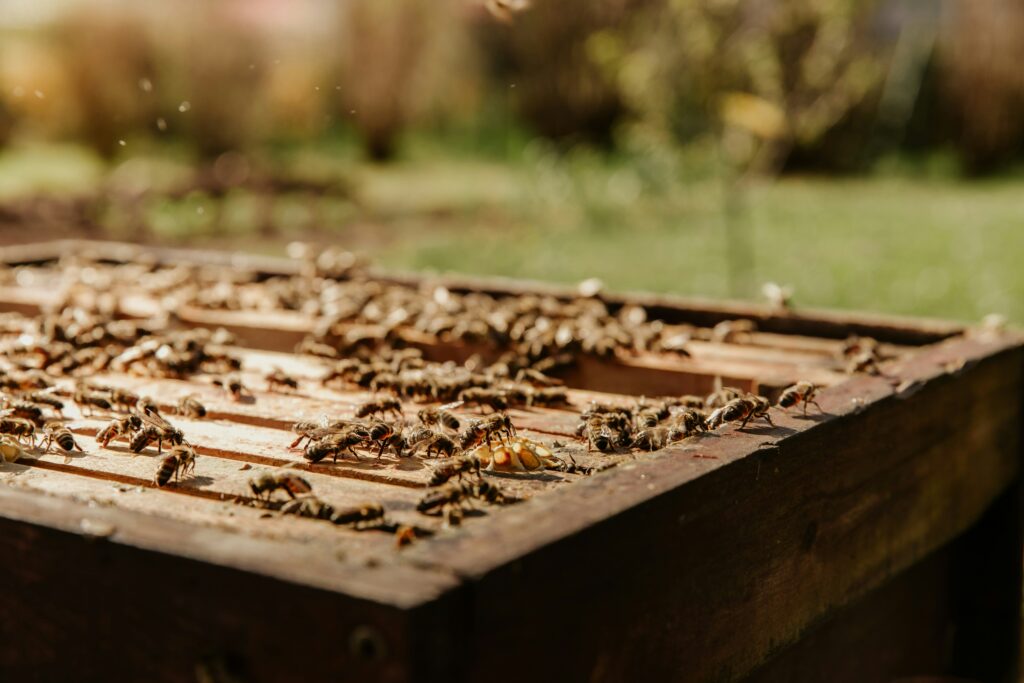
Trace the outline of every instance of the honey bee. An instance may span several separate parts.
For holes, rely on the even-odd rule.
[[[207,411],[204,405],[193,395],[188,395],[181,398],[176,406],[177,414],[194,419],[200,419],[206,416]]]
[[[232,375],[225,378],[218,378],[213,380],[213,384],[229,392],[233,400],[237,402],[242,401],[245,396],[251,396],[251,394],[245,386],[239,376]]]
[[[172,425],[157,414],[151,414],[143,413],[138,416],[143,423],[143,428],[135,433],[129,441],[129,449],[135,453],[139,453],[152,443],[157,441],[158,447],[158,454],[162,452],[165,441],[175,447],[184,445],[188,445],[181,430]]]
[[[141,429],[143,425],[141,419],[136,415],[133,414],[126,417],[112,420],[108,425],[98,432],[95,438],[104,448],[108,447],[110,442],[125,437],[129,437],[136,432]]]
[[[377,455],[379,459],[382,455],[384,450],[395,436],[399,436],[396,432],[394,426],[386,422],[380,421],[374,421],[365,426],[365,434],[364,443],[376,443],[379,447]]]
[[[196,457],[194,450],[190,446],[179,444],[171,448],[169,452],[160,462],[154,477],[154,483],[159,487],[164,487],[169,483],[172,477],[176,480],[194,470]]]
[[[72,432],[60,422],[47,422],[44,428],[44,438],[41,446],[45,452],[49,452],[53,444],[57,444],[60,448],[66,452],[70,452],[74,450],[82,451],[83,450],[77,443]]]
[[[653,426],[639,431],[634,438],[633,445],[638,448],[649,451],[653,451],[662,449],[679,439],[682,435],[679,431],[674,428]]]
[[[45,391],[32,391],[25,394],[23,398],[32,403],[48,406],[54,410],[58,416],[62,416],[62,412],[64,407],[64,403],[52,394]]]
[[[313,495],[305,495],[296,498],[285,503],[281,508],[281,513],[283,514],[315,519],[330,520],[335,513],[335,509],[330,505]]]
[[[22,442],[27,439],[31,443],[34,448],[35,444],[35,425],[31,422],[25,419],[9,417],[0,418],[0,434],[8,434],[14,436],[18,441]]]
[[[115,407],[122,410],[128,410],[136,406],[140,400],[140,396],[126,389],[112,387],[107,389],[108,396],[111,404]]]
[[[299,385],[298,380],[288,375],[278,368],[275,368],[265,376],[268,392],[278,391],[282,390],[295,391],[299,390]]]
[[[378,522],[384,519],[385,510],[380,504],[372,503],[365,504],[335,511],[330,517],[330,521],[337,525],[350,525],[361,527],[366,525],[371,522]]]
[[[525,382],[539,388],[552,387],[560,386],[564,384],[563,380],[551,377],[534,368],[521,368],[517,373],[515,377],[517,382]]]
[[[502,413],[471,422],[460,435],[460,448],[467,449],[483,443],[490,444],[494,436],[500,441],[510,438],[517,433],[507,413]]]
[[[417,418],[421,424],[428,427],[438,425],[444,428],[454,431],[458,431],[460,427],[460,421],[458,417],[447,409],[445,406],[421,409],[417,414]],[[447,404],[453,407],[459,404]]]
[[[712,329],[711,336],[712,341],[723,343],[744,343],[749,341],[752,333],[756,332],[757,327],[753,320],[739,319],[741,320],[728,320],[720,322]]]
[[[368,437],[368,433],[363,428],[349,428],[330,433],[315,441],[310,440],[304,451],[304,458],[311,463],[318,463],[330,455],[336,463],[338,455],[348,453],[359,460],[359,455],[352,450],[354,446],[361,445]]]
[[[400,401],[392,397],[385,397],[365,402],[356,407],[355,414],[356,418],[363,418],[378,414],[387,413],[392,413],[401,419],[402,415],[402,407]]]
[[[707,420],[709,429],[718,429],[723,423],[741,421],[740,429],[744,428],[750,419],[761,417],[773,426],[768,411],[771,404],[763,397],[752,395],[734,399],[721,408],[715,410]]]
[[[508,500],[498,488],[488,482],[482,480],[473,482],[452,484],[428,494],[417,503],[416,510],[425,514],[439,514],[445,508],[449,506],[461,507],[472,499],[479,499],[491,503],[504,503]]]
[[[457,476],[461,481],[463,474],[474,473],[474,471],[479,478],[482,465],[479,457],[470,454],[451,458],[434,469],[431,479],[429,481],[428,486],[438,486],[447,482],[451,479]]]
[[[414,527],[406,525],[400,525],[395,532],[395,544],[397,548],[401,548],[410,545],[416,540],[417,536],[416,530]]]
[[[692,408],[687,408],[675,416],[674,421],[677,429],[681,431],[685,436],[699,431],[704,432],[708,431],[708,426],[707,419],[704,414],[697,410]]]
[[[5,413],[16,418],[24,419],[30,421],[38,428],[42,428],[45,421],[41,407],[33,403],[25,401],[15,401],[8,404],[8,408]]]
[[[704,407],[711,411],[722,407],[731,401],[744,396],[744,391],[733,387],[723,387],[717,389],[708,396],[704,403]]]
[[[107,395],[91,390],[85,387],[79,387],[73,395],[73,399],[85,413],[86,408],[90,415],[97,409],[107,411],[112,410],[112,405]]]
[[[561,387],[546,387],[538,389],[531,394],[530,401],[530,405],[545,407],[564,407],[572,405],[565,388]]]
[[[439,434],[435,433],[427,442],[426,455],[429,458],[432,454],[438,457],[444,456],[449,457],[454,456],[460,449],[455,440],[445,434]]]
[[[508,409],[509,403],[505,392],[490,389],[480,388],[469,388],[460,392],[458,396],[458,400],[466,404],[474,404],[480,407],[482,412],[484,407],[489,407],[493,411],[504,411]]]
[[[812,404],[818,407],[819,411],[824,412],[815,399],[818,388],[813,383],[805,381],[800,381],[784,390],[780,396],[777,405],[783,409],[787,409],[798,404],[803,404],[803,414],[807,415],[808,405]]]
[[[268,500],[275,491],[282,490],[293,500],[298,495],[307,494],[312,491],[312,486],[307,480],[292,472],[265,472],[252,478],[249,483],[250,488],[255,496],[261,498],[265,496]]]

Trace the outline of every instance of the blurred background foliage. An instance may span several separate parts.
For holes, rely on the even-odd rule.
[[[0,0],[0,240],[7,242],[70,234],[199,244],[279,251],[288,240],[340,241],[396,267],[445,269],[570,281],[597,274],[614,287],[753,297],[768,278],[796,285],[798,302],[975,318],[994,309],[1024,321],[1023,280],[1010,257],[1024,243],[1020,172],[1024,140],[1024,4],[1008,0],[535,0],[520,13],[488,12],[503,0],[182,0],[147,4],[125,0]]]

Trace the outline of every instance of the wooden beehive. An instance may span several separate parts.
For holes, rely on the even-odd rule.
[[[317,360],[289,352],[313,325],[301,314],[180,309],[176,318],[185,325],[226,327],[237,335],[253,402],[235,402],[209,383],[112,375],[99,378],[169,403],[196,393],[211,411],[206,421],[179,420],[200,454],[195,477],[163,490],[152,485],[155,457],[100,446],[91,438],[104,421],[67,410],[85,452],[25,458],[0,470],[0,615],[0,670],[3,680],[284,681],[370,681],[885,680],[914,675],[952,675],[1009,681],[1015,664],[1021,580],[1019,489],[1024,373],[1021,336],[999,331],[970,333],[956,324],[813,312],[793,312],[647,296],[608,297],[609,304],[635,303],[666,323],[708,326],[736,318],[756,320],[759,329],[739,343],[692,342],[689,358],[637,354],[610,360],[585,360],[566,376],[575,404],[709,391],[716,380],[770,396],[801,378],[825,387],[819,398],[824,414],[772,413],[777,427],[726,428],[654,453],[605,456],[573,451],[583,465],[615,460],[619,466],[589,477],[566,473],[487,476],[524,502],[471,515],[455,530],[414,511],[431,470],[419,459],[308,464],[288,447],[294,420],[349,414],[368,394],[321,388]],[[339,505],[380,501],[395,521],[437,532],[400,550],[388,533],[347,529],[238,504],[254,471],[291,464],[304,468],[319,495]],[[76,242],[7,249],[0,257],[6,263],[50,267],[60,254],[93,252],[116,262],[145,257],[291,273],[292,262]],[[850,333],[875,336],[893,356],[880,376],[844,374],[834,355]],[[520,433],[545,443],[573,444],[578,410],[513,410]],[[0,309],[34,314],[55,299],[45,277],[28,277],[0,291]],[[440,279],[451,291],[570,294],[537,284]],[[263,392],[261,376],[274,366],[306,380],[295,395]],[[422,339],[428,357],[463,359],[482,349]],[[121,301],[124,314],[146,317],[159,310],[159,303],[142,295]],[[418,287],[416,278],[379,276]]]

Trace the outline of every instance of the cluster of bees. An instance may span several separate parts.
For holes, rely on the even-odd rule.
[[[642,400],[633,407],[594,404],[582,412],[576,435],[586,439],[590,448],[606,453],[620,452],[633,448],[650,451],[659,450],[684,438],[717,429],[728,423],[739,423],[742,430],[753,419],[761,419],[774,427],[769,413],[771,405],[767,398],[725,386],[706,397],[688,396],[664,399],[652,402]],[[780,395],[776,406],[784,410],[802,404],[805,414],[808,405],[818,406],[816,399],[817,387],[810,382],[802,381],[786,388]]]

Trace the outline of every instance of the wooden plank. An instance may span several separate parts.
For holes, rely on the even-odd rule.
[[[640,675],[667,680],[686,670],[688,680],[739,680],[781,647],[796,641],[807,625],[867,593],[968,528],[1019,473],[1019,421],[1022,410],[1022,354],[1015,341],[993,342],[959,341],[926,350],[900,370],[902,379],[915,383],[899,392],[879,378],[859,378],[825,391],[820,400],[828,416],[819,420],[779,417],[779,429],[743,434],[727,429],[706,452],[717,460],[691,459],[706,447],[685,445],[528,503],[456,537],[437,539],[415,550],[475,580],[476,622],[478,662],[488,662],[490,680],[516,680],[537,673],[537,661],[515,655],[504,643],[517,642],[516,652],[541,650],[552,632],[560,635],[559,657],[543,659],[545,674],[557,678],[586,670],[593,680],[622,680]],[[514,627],[525,603],[544,630],[533,632]],[[588,629],[566,605],[586,605]],[[943,368],[955,361],[967,361],[954,381]],[[951,423],[949,415],[962,415],[962,422]]]

